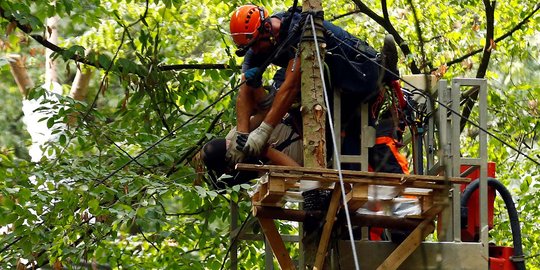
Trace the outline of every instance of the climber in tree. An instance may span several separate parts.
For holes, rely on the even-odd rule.
[[[302,145],[299,118],[299,113],[298,109],[293,109],[284,117],[272,132],[268,141],[271,144],[263,150],[258,157],[246,157],[240,161],[244,163],[269,164],[289,166],[301,166],[303,163]],[[213,185],[217,188],[224,188],[225,185],[230,186],[241,184],[258,177],[257,172],[235,171],[233,164],[225,163],[227,150],[234,146],[231,142],[236,134],[236,128],[233,128],[225,138],[217,138],[210,141],[204,145],[200,153],[200,157],[206,168]],[[259,89],[253,100],[255,105],[252,110],[249,121],[249,130],[252,130],[260,125],[272,103],[273,99],[282,83],[284,79],[284,69],[280,69],[275,73],[272,84]],[[221,177],[227,175],[231,177]]]
[[[238,48],[237,55],[245,55],[242,67],[244,83],[240,88],[237,100],[237,130],[227,151],[227,162],[232,165],[242,161],[247,156],[257,157],[267,144],[271,132],[289,109],[297,97],[300,89],[300,62],[298,51],[303,26],[306,21],[299,11],[293,8],[286,12],[277,13],[271,16],[263,7],[249,4],[241,6],[232,13],[230,24],[230,31],[234,42]],[[327,52],[324,58],[330,72],[329,79],[333,89],[342,89],[342,99],[341,110],[345,112],[341,121],[346,123],[353,119],[354,113],[362,102],[374,102],[384,85],[391,85],[397,78],[397,51],[392,37],[386,38],[382,56],[364,41],[360,40],[339,27],[325,21],[323,23]],[[262,75],[268,62],[286,69],[284,81],[269,111],[259,126],[252,131],[249,128],[249,120],[255,105],[255,98],[260,91],[262,83]]]

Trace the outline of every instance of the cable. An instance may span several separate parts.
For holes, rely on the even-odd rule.
[[[335,150],[333,151],[336,159],[336,169],[338,172],[341,191],[345,213],[346,220],[348,228],[349,236],[351,240],[351,246],[356,270],[360,270],[359,262],[356,250],[352,228],[352,224],[350,216],[346,199],[345,187],[341,168],[341,164],[337,150],[337,144],[335,134],[333,127],[333,123],[331,113],[329,110],[327,110],[329,126],[331,133],[332,139],[332,143]],[[322,82],[324,96],[327,107],[329,108],[330,106],[329,100],[324,77],[323,68],[322,70],[323,65],[320,54],[313,16],[309,14],[310,21],[313,34],[317,56],[317,60],[320,68],[319,69]]]
[[[108,175],[97,183],[96,186],[103,183],[124,168],[156,146],[167,138],[171,136],[196,118],[205,113],[208,109],[212,107],[220,101],[230,94],[235,91],[247,81],[243,81],[238,85],[221,96],[202,110],[198,113],[193,116],[181,125],[173,130],[141,152],[137,155],[115,170]],[[229,86],[225,86],[224,89]]]

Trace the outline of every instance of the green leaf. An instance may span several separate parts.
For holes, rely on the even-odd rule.
[[[111,65],[111,61],[109,56],[102,54],[101,53],[98,57],[98,61],[100,66],[104,68],[109,69],[110,65]]]
[[[52,128],[55,123],[55,119],[51,117],[51,119],[50,117],[47,121],[47,128],[50,128],[48,129]]]
[[[97,199],[93,199],[89,201],[88,200],[88,205],[90,209],[94,212],[98,210],[99,208],[99,201]]]
[[[68,15],[70,14],[73,9],[73,5],[72,4],[73,2],[69,0],[62,0],[62,3],[64,7],[64,9]]]
[[[61,134],[59,138],[59,142],[61,145],[65,145],[67,140],[67,137],[63,134]]]

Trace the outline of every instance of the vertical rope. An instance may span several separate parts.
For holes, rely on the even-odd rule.
[[[328,120],[330,128],[331,133],[335,159],[336,159],[336,168],[338,172],[343,202],[348,229],[355,266],[355,270],[360,270],[359,261],[357,255],[352,228],[352,225],[347,203],[346,198],[345,189],[341,167],[341,163],[337,151],[337,146],[331,113],[327,109]],[[330,108],[330,105],[324,77],[323,68],[322,70],[323,64],[320,55],[319,47],[314,24],[313,16],[309,15],[311,23],[312,30],[314,37],[318,63],[321,68],[320,69],[324,97],[327,108]]]

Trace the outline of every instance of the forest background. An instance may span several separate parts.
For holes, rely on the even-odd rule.
[[[204,142],[216,136],[224,136],[234,122],[234,103],[241,59],[234,55],[234,45],[227,32],[229,15],[242,1],[190,0],[104,0],[58,1],[1,0],[0,8],[0,214],[0,269],[51,267],[55,269],[85,266],[95,269],[124,268],[151,269],[219,269],[228,266],[230,201],[239,202],[241,221],[249,214],[249,202],[244,194],[247,184],[218,191],[203,180],[192,159]],[[400,46],[399,68],[402,74],[433,73],[444,79],[463,77],[487,78],[488,83],[489,131],[496,136],[489,136],[489,159],[497,164],[497,178],[509,187],[520,215],[524,248],[528,269],[540,269],[540,184],[539,147],[540,119],[540,28],[539,3],[531,0],[483,1],[476,0],[414,1],[410,0],[380,1],[323,1],[324,17],[380,49],[385,33],[392,33]],[[494,229],[490,231],[491,241],[499,245],[512,246],[512,238],[504,204],[497,198]],[[261,242],[240,242],[239,260],[242,269],[264,268],[263,247]],[[473,126],[464,124],[462,134],[463,156],[475,155],[477,148],[472,143],[480,132]],[[31,150],[32,140],[29,131],[38,126],[51,130],[50,141]],[[293,1],[256,1],[273,12],[287,9]],[[25,126],[23,119],[34,111],[22,109],[38,103],[38,117]],[[476,94],[470,89],[463,92],[463,102],[474,106]],[[478,116],[465,110],[461,112],[474,121]],[[297,230],[292,226],[283,225],[284,232]]]

